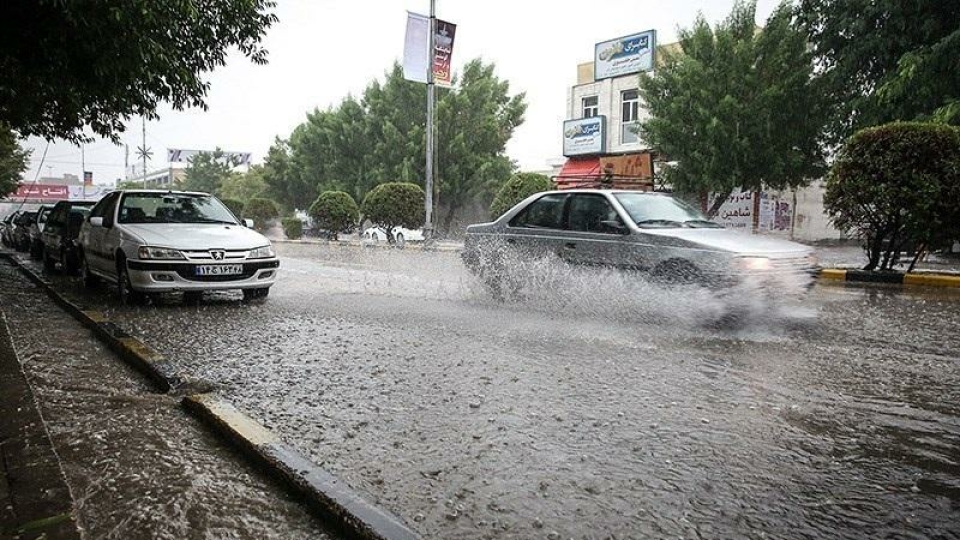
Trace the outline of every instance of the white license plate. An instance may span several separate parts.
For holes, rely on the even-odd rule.
[[[239,275],[243,273],[243,266],[238,264],[232,265],[199,265],[196,269],[196,275],[202,276]]]

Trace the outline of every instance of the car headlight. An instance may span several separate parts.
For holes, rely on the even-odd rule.
[[[275,252],[271,244],[263,247],[256,248],[250,251],[248,258],[271,258],[276,256]]]
[[[740,269],[750,271],[762,271],[772,269],[772,264],[769,258],[765,257],[737,257],[736,262]]]
[[[139,259],[173,260],[181,260],[185,258],[180,251],[174,249],[150,246],[141,246],[138,250]]]

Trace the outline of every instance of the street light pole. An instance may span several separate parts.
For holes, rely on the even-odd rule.
[[[434,145],[435,86],[434,77],[434,67],[436,24],[435,0],[430,0],[430,10],[428,48],[427,99],[426,144],[425,193],[425,220],[424,233],[425,241],[431,242],[433,234],[433,215]]]

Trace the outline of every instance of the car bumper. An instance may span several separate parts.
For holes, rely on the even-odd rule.
[[[127,261],[128,273],[132,287],[138,291],[149,292],[201,291],[263,288],[272,286],[275,282],[279,269],[279,259],[267,259],[254,261],[222,263],[223,264],[240,264],[243,268],[242,274],[236,275],[198,276],[196,270],[199,265],[195,263],[148,261]]]

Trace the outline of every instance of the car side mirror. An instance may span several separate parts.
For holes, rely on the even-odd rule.
[[[89,220],[90,224],[94,227],[102,227],[103,225],[103,217],[91,217]]]
[[[618,220],[604,220],[600,222],[601,227],[606,231],[613,233],[622,234],[628,234],[629,230],[623,223]]]
[[[254,224],[255,225],[253,220],[249,218],[244,218],[243,221],[244,226],[248,228],[254,228]]]

